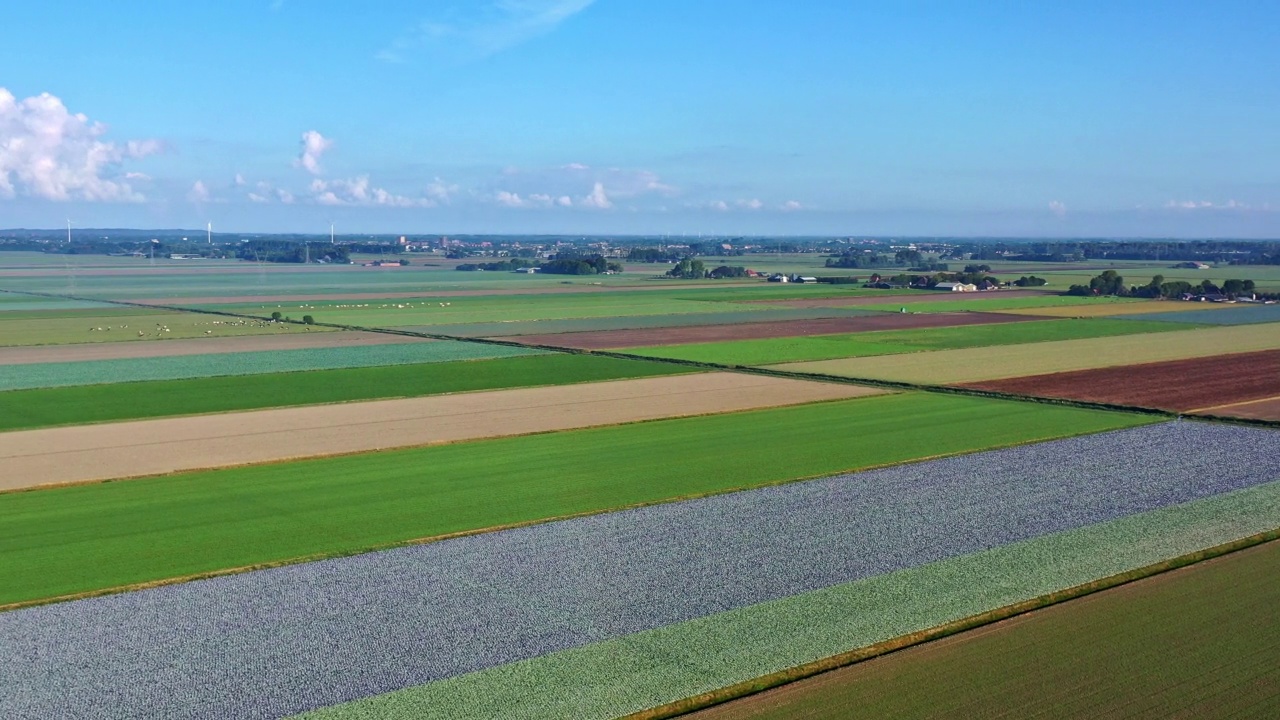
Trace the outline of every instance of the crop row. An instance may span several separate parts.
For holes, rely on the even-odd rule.
[[[1280,322],[1280,303],[1270,305],[1247,305],[1223,308],[1216,312],[1205,313],[1196,308],[1181,312],[1144,313],[1118,316],[1128,320],[1217,325],[1241,325],[1274,322]]]
[[[961,556],[1252,486],[1280,477],[1280,432],[1193,423],[1165,424],[958,457],[463,538],[443,542],[0,614],[0,684],[9,689],[0,702],[6,716],[124,717],[157,714],[175,717],[270,717],[331,705]]]
[[[542,351],[493,345],[448,341],[437,341],[351,347],[340,347],[118,359],[8,366],[0,377],[0,391],[9,390],[210,377],[249,375],[344,368],[372,367],[508,357],[535,354]]]
[[[758,305],[751,309],[714,312],[697,312],[677,314],[641,315],[598,318],[457,324],[430,327],[432,331],[460,337],[491,337],[600,331],[717,325],[875,315],[882,311],[857,308],[771,308],[765,305]]]

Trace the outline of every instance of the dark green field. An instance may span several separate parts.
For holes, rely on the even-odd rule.
[[[922,458],[1143,424],[1149,417],[965,397],[908,393],[829,403],[249,467],[4,494],[0,502],[0,605],[315,555],[348,553],[406,540],[709,493]]]
[[[673,374],[688,370],[674,365],[582,355],[557,354],[484,360],[173,380],[21,390],[0,392],[0,431],[84,423],[101,422],[315,404],[431,395],[446,393],[572,383]]]
[[[1247,550],[836,671],[688,716],[700,720],[833,720],[849,718],[1280,718],[1280,579],[1280,541]]]
[[[895,354],[924,351],[1021,344],[1038,342],[1092,338],[1170,331],[1171,327],[1186,329],[1188,325],[1096,318],[1050,320],[1046,321],[867,332],[635,348],[621,351],[645,356],[734,365],[758,365]]]

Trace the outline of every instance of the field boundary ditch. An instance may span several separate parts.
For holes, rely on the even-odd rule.
[[[1172,419],[1184,419],[1268,428],[1280,428],[1280,421],[1202,414],[1190,417],[1183,413],[1137,406],[1056,398],[1046,398],[947,385],[937,385],[780,370],[762,367],[713,363],[651,356],[607,350],[589,350],[537,344],[527,344],[498,338],[464,337],[442,333],[317,322],[314,326],[353,331],[541,350],[566,354],[590,355],[673,364],[701,370],[736,372],[786,378],[868,386],[894,390],[906,390],[1065,406],[1087,409],[1150,415]],[[129,307],[145,308],[246,319],[265,320],[263,316],[173,305],[144,304],[125,300],[102,300],[70,295],[13,290],[0,288],[0,292],[65,300],[90,301]],[[305,325],[301,321],[289,319],[277,322]]]
[[[622,720],[667,720],[754,695],[828,672],[1014,618],[1047,608],[1271,542],[1280,541],[1280,528],[1269,530],[1079,585],[912,633],[712,691],[623,716]]]

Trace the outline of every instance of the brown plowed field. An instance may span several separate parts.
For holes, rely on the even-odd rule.
[[[1033,396],[1110,403],[1183,412],[1280,396],[1280,349],[1256,352],[1212,356],[1154,363],[1117,366],[1098,369],[1029,376],[965,384],[964,387]]]
[[[350,331],[288,335],[236,336],[167,340],[151,342],[129,342],[97,343],[55,346],[30,346],[0,347],[0,366],[7,365],[197,355],[206,354],[399,344],[411,342],[432,342],[430,339],[385,334]]]
[[[603,349],[803,336],[889,330],[943,327],[1028,321],[1043,318],[980,312],[924,314],[885,313],[865,316],[668,328],[590,331],[504,338],[528,344],[585,349]]]
[[[341,404],[0,433],[0,491],[43,485],[170,473],[191,470],[589,427],[664,418],[729,412],[879,394],[881,389],[730,373],[705,373],[604,382],[564,387],[544,387]]]
[[[749,302],[796,308],[844,307],[851,306],[890,304],[904,304],[917,301],[938,302],[970,300],[989,298],[1008,298],[1042,296],[1049,293],[1031,290],[1005,290],[985,292],[949,292],[917,290],[898,294],[874,295],[864,296],[783,300],[754,300]]]

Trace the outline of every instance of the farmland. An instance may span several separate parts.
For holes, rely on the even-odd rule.
[[[686,372],[685,368],[642,361],[583,356],[534,354],[500,359],[409,365],[218,377],[0,392],[0,429],[7,430],[184,415],[430,395],[520,387],[576,383]]]
[[[0,495],[0,512],[10,519],[0,531],[0,575],[9,579],[0,589],[0,604],[39,599],[306,556],[346,553],[413,539],[741,488],[915,459],[1149,423],[1145,417],[968,398],[901,394],[803,406],[412,449]],[[688,473],[686,466],[716,462],[714,474]],[[149,548],[181,547],[181,552],[153,553]],[[608,464],[608,474],[597,472],[601,461]]]
[[[967,387],[1006,393],[1069,399],[1155,408],[1183,412],[1280,396],[1280,350],[1225,355],[1211,362],[1195,359],[1137,364],[1102,369],[1020,377],[972,384]]]
[[[1049,718],[1101,717],[1122,714],[1129,717],[1194,716],[1273,716],[1280,712],[1280,683],[1276,682],[1277,668],[1268,662],[1238,662],[1243,658],[1275,658],[1280,652],[1275,634],[1256,630],[1271,623],[1273,607],[1280,601],[1280,587],[1272,580],[1280,570],[1280,543],[1274,542],[992,626],[916,648],[693,715],[698,720],[767,720],[786,718],[844,718],[849,707],[860,707],[872,716],[933,718],[976,717],[1002,713]]]
[[[668,345],[847,333],[910,328],[945,327],[1007,322],[1024,322],[1033,319],[1010,315],[975,313],[944,313],[921,315],[882,313],[860,316],[717,325],[688,326],[684,327],[580,332],[545,335],[523,335],[518,340],[524,343],[587,349],[603,349],[653,345]]]
[[[133,594],[21,611],[1,631],[8,647],[44,647],[43,636],[106,621],[116,630],[94,647],[59,646],[56,657],[42,656],[41,667],[12,666],[0,671],[40,677],[56,668],[159,677],[158,668],[218,635],[225,659],[214,659],[198,697],[147,683],[130,687],[121,702],[163,703],[175,713],[191,712],[167,703],[198,702],[241,714],[243,702],[282,715],[692,621],[732,628],[732,612],[765,613],[775,601],[810,606],[790,614],[790,624],[835,610],[808,593],[871,599],[875,593],[857,593],[857,583],[886,583],[900,594],[916,582],[894,579],[898,571],[938,572],[936,565],[961,565],[1044,537],[1052,547],[1065,544],[1057,536],[1116,521],[1128,530],[1175,525],[1170,519],[1150,516],[1163,508],[1255,489],[1280,473],[1280,435],[1264,431],[1183,423],[1153,426],[905,466],[572,520]],[[1044,569],[1038,583],[1052,588],[1092,570],[1070,554]],[[61,681],[41,693],[49,707],[74,712]],[[1066,484],[1056,469],[1065,458],[1089,457],[1091,464]],[[160,617],[163,625],[185,629],[159,647],[150,636]],[[1136,543],[1135,557],[1118,560],[1120,567],[1169,549]],[[1135,473],[1121,475],[1104,470],[1121,455],[1134,463]],[[983,470],[996,465],[1021,479],[1015,487]],[[1188,523],[1211,533],[1212,506]],[[1246,459],[1234,472],[1213,474],[1225,457]],[[611,597],[635,598],[635,602],[601,608],[603,585]],[[1194,444],[1215,448],[1191,459],[1178,449]],[[215,608],[236,606],[237,618],[229,623]],[[697,659],[703,643],[675,647]],[[285,644],[265,647],[257,640],[264,632]],[[1187,482],[1174,468],[1186,468],[1197,480]],[[125,667],[99,658],[129,658]],[[339,652],[324,652],[340,636]],[[254,687],[249,697],[235,689]]]
[[[520,356],[539,353],[534,349],[447,341],[429,342],[418,341],[395,344],[374,344],[352,347],[334,347],[231,353],[212,353],[178,357],[153,357],[7,366],[0,382],[0,390],[46,388],[105,383],[116,383],[243,375],[450,362]]]
[[[1280,431],[1223,422],[1221,416],[1277,418],[1274,357],[1280,346],[1271,321],[1204,320],[1258,308],[1056,295],[1042,290],[961,294],[824,285],[655,278],[670,266],[629,264],[621,275],[577,277],[458,272],[439,254],[387,269],[200,261],[148,264],[115,257],[32,258],[0,269],[0,287],[53,295],[0,294],[0,635],[0,713],[8,717],[257,717],[594,718],[694,709],[713,694],[722,699],[1044,604],[1053,598],[1198,558],[1210,547],[1280,530]],[[805,371],[862,377],[923,384],[889,391],[841,378],[803,378]],[[1156,407],[1155,414],[1072,407],[1072,399]],[[684,360],[800,371],[801,375],[690,367]],[[818,275],[825,257],[799,254],[773,260]],[[60,298],[59,294],[175,306],[151,308]],[[1214,416],[1175,422],[1161,410]],[[1010,393],[1012,400],[973,396],[972,390]],[[302,325],[302,316],[354,329]]]
[[[1151,315],[1142,314],[1124,315],[1119,317],[1143,321],[1150,320],[1177,323],[1194,323],[1218,325],[1238,325],[1280,322],[1280,305],[1253,305],[1219,306],[1223,310],[1206,316],[1194,310],[1182,312],[1167,312]]]
[[[1240,352],[1280,349],[1280,333],[1259,332],[1251,326],[1235,326],[1102,338],[1048,342],[1003,347],[998,354],[982,348],[948,350],[899,356],[858,358],[780,365],[778,369],[927,384],[961,384],[1012,377],[1127,365],[1137,358],[1149,362],[1213,356],[1225,351]]]
[[[0,435],[0,456],[7,468],[0,490],[64,483],[166,474],[182,471],[435,444],[761,408],[880,394],[881,390],[844,384],[822,383],[737,374],[715,373],[613,381],[569,388],[554,386],[297,408],[13,432]]]
[[[1086,338],[1104,338],[1145,333],[1159,333],[1182,328],[1172,324],[1146,323],[1107,319],[1060,319],[1023,323],[995,323],[909,330],[882,331],[682,345],[665,347],[627,348],[627,352],[639,356],[678,359],[722,364],[755,365],[886,355],[966,348],[980,348],[1009,345],[1032,347],[1031,343],[1060,342]]]

